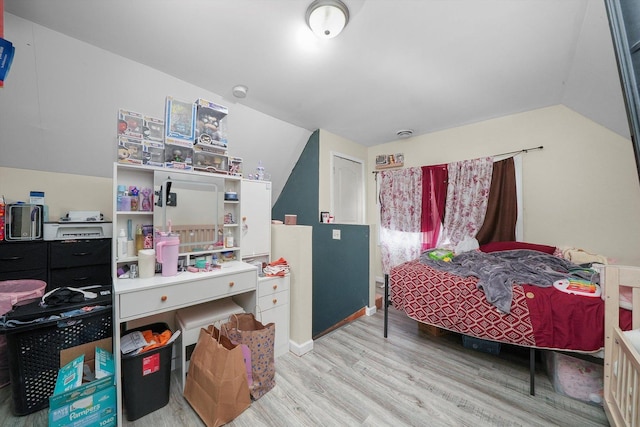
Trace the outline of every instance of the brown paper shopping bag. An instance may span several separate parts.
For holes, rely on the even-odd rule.
[[[211,325],[206,329],[201,329],[198,341],[191,357],[183,395],[203,421],[209,427],[217,427],[227,423],[232,420],[250,406],[251,400],[248,386],[246,369],[241,347],[231,343],[228,337],[221,335],[218,329]]]
[[[259,321],[255,317],[252,313],[232,314],[227,323],[223,324],[221,328],[234,343],[247,345],[251,352],[252,378],[252,382],[249,387],[252,399],[257,400],[270,390],[275,386],[275,363],[274,356],[275,324],[271,323],[264,325]]]

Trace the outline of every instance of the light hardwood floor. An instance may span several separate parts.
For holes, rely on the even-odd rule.
[[[313,351],[301,357],[289,353],[276,360],[276,387],[252,405],[227,426],[234,427],[289,426],[600,426],[608,424],[602,407],[589,405],[555,393],[546,374],[540,365],[536,376],[536,396],[529,396],[528,352],[510,352],[504,349],[499,357],[463,348],[458,335],[432,337],[418,330],[417,324],[398,311],[390,308],[389,337],[385,340],[382,335],[383,315],[381,311],[372,316],[360,318],[316,340]],[[201,422],[178,391],[177,382],[173,377],[170,403],[165,407],[133,422],[123,422],[127,426],[203,426]],[[13,417],[10,412],[11,395],[9,387],[0,390],[0,426],[46,426],[47,409],[24,417]]]

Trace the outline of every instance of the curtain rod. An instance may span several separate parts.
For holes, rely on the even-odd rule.
[[[542,150],[544,148],[541,144],[541,146],[522,149],[514,151],[497,154],[496,154],[490,157],[498,157],[512,154],[527,153],[530,151],[538,150]],[[372,171],[372,173],[377,175],[377,174],[382,171]]]

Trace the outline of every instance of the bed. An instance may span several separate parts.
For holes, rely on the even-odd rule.
[[[390,304],[416,321],[472,337],[530,348],[530,393],[534,395],[535,349],[549,349],[590,354],[599,352],[604,348],[605,306],[603,298],[572,295],[558,290],[552,286],[541,287],[535,285],[535,278],[524,283],[511,286],[513,296],[507,313],[486,300],[488,295],[478,287],[479,279],[471,276],[463,277],[426,264],[417,259],[395,266],[385,278],[385,338],[387,334],[387,311]],[[556,247],[520,242],[496,242],[480,248],[483,253],[494,254],[522,251],[540,254],[557,262],[562,262],[561,252]],[[630,314],[623,309],[620,316],[624,330],[630,327]]]
[[[640,267],[607,266],[603,269],[602,278],[606,290],[605,299],[606,308],[605,323],[606,337],[605,341],[604,392],[604,408],[611,426],[640,426],[640,353],[640,312],[634,313],[630,331],[626,331],[620,327],[619,315],[629,310],[619,310],[625,301],[630,305],[625,308],[640,307]]]

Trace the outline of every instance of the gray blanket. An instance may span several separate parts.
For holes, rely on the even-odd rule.
[[[513,296],[512,285],[517,284],[528,284],[543,287],[552,286],[555,281],[571,277],[575,277],[592,281],[596,283],[598,279],[593,272],[587,271],[582,267],[560,258],[534,250],[516,250],[487,253],[476,251],[465,252],[456,256],[449,262],[433,260],[428,257],[428,251],[423,253],[420,258],[420,262],[436,269],[446,271],[458,276],[465,277],[473,276],[479,279],[477,286],[484,291],[488,302],[494,305],[501,312],[510,313]]]

